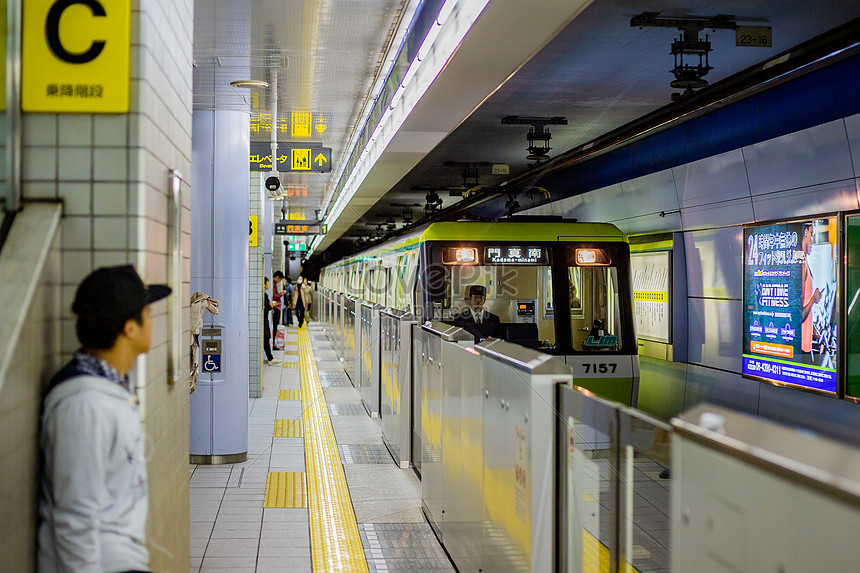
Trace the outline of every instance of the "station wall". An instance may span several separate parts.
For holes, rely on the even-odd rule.
[[[26,343],[20,354],[21,367],[16,370],[18,393],[27,400],[12,400],[8,394],[0,395],[0,412],[14,424],[0,445],[14,444],[15,450],[30,456],[25,464],[15,463],[21,457],[1,457],[0,488],[12,505],[3,507],[14,527],[6,529],[0,549],[2,567],[21,572],[36,571],[36,501],[31,493],[39,484],[38,445],[38,409],[47,381],[78,347],[71,305],[78,283],[97,267],[133,263],[147,283],[165,282],[168,276],[168,170],[176,169],[185,177],[183,196],[183,338],[189,339],[190,168],[191,152],[193,0],[133,0],[131,16],[131,97],[129,114],[25,113],[22,119],[21,191],[23,214],[41,202],[58,202],[64,206],[55,253],[36,300],[50,299],[55,306],[35,307],[21,339]],[[137,364],[131,376],[141,399],[141,416],[145,436],[150,505],[148,535],[152,571],[185,571],[190,561],[188,488],[189,390],[187,383],[167,384],[168,324],[167,301],[153,305],[153,347]],[[26,490],[15,487],[20,483],[32,484]],[[187,354],[182,355],[179,364],[188,364]],[[50,361],[28,363],[51,355]]]
[[[641,362],[640,408],[666,419],[702,400],[819,430],[828,424],[810,412],[836,409],[840,422],[860,428],[856,406],[830,398],[741,378],[743,258],[743,224],[860,210],[860,114],[823,124],[530,209],[524,214],[554,214],[586,221],[612,222],[631,236],[673,232],[683,240],[687,292],[674,295],[686,297],[687,325],[674,333],[673,345],[682,345],[683,363],[642,356]]]

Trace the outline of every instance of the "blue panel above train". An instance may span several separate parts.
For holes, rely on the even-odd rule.
[[[552,192],[551,202],[688,163],[860,113],[860,56],[854,56],[841,62],[772,88],[730,105],[579,164],[542,176],[539,184]],[[494,216],[501,210],[504,198],[488,202],[473,209],[472,214],[478,216]],[[533,203],[526,198],[518,198],[522,208],[526,209],[549,201],[541,199]]]

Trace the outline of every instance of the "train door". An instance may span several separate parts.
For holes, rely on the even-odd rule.
[[[635,406],[638,393],[638,381],[639,375],[637,349],[634,336],[629,273],[629,251],[626,244],[605,244],[569,245],[567,259],[567,279],[571,352],[565,359],[574,370],[574,384],[587,388],[602,397]]]

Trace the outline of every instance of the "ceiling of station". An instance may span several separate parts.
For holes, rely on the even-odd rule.
[[[860,16],[860,3],[844,0],[819,2],[808,0],[776,3],[767,1],[686,0],[674,1],[611,0],[592,2],[463,121],[346,231],[342,237],[359,239],[384,230],[386,221],[402,226],[404,205],[412,205],[412,218],[417,221],[422,214],[428,187],[442,187],[437,193],[447,206],[462,199],[455,188],[453,197],[443,187],[464,187],[464,162],[485,163],[477,166],[480,185],[493,185],[529,170],[526,134],[529,126],[501,124],[504,116],[566,117],[568,125],[547,126],[552,133],[550,157],[596,138],[664,106],[671,105],[671,93],[680,91],[669,86],[674,60],[670,52],[672,42],[680,35],[678,29],[654,27],[642,29],[630,26],[631,18],[647,11],[660,12],[661,17],[708,17],[731,14],[740,25],[772,26],[773,48],[738,47],[734,30],[703,30],[701,40],[707,34],[714,50],[709,54],[710,72],[705,79],[713,84]],[[491,175],[491,163],[510,165],[510,175]],[[525,30],[507,30],[504,34],[529,33]],[[469,56],[456,51],[453,58]]]
[[[416,220],[423,215],[428,189],[435,189],[444,207],[461,199],[456,189],[450,194],[446,187],[471,187],[474,179],[464,180],[465,163],[476,163],[479,185],[492,185],[528,171],[526,125],[501,125],[503,116],[566,117],[568,125],[549,126],[552,157],[670,104],[673,58],[669,48],[680,32],[675,28],[631,27],[630,19],[645,12],[659,12],[661,17],[711,17],[728,13],[740,25],[772,26],[773,47],[737,47],[733,30],[704,30],[713,46],[708,60],[713,70],[704,78],[712,84],[859,17],[860,5],[856,0],[794,0],[790,3],[759,0],[581,0],[582,8],[547,25],[541,18],[558,18],[558,6],[578,4],[572,0],[550,0],[530,5],[529,19],[510,15],[521,0],[492,0],[469,33],[481,41],[463,40],[431,87],[436,94],[422,98],[379,160],[386,172],[384,189],[353,200],[349,221],[322,242],[320,251],[338,240],[372,237],[388,220],[401,227],[405,210]],[[418,1],[414,0],[195,0],[194,108],[248,110],[252,115],[252,141],[269,141],[273,89],[259,90],[235,89],[228,82],[238,79],[272,80],[277,73],[277,135],[280,142],[310,142],[332,147],[332,173],[284,174],[281,180],[295,190],[289,200],[294,217],[314,219],[314,210],[324,209],[366,111],[400,44],[402,31]],[[486,62],[510,69],[488,84],[487,78],[473,104],[463,99],[472,81],[481,80]],[[525,38],[538,47],[525,58],[502,63],[507,45]],[[433,142],[406,158],[400,145],[423,135]],[[491,175],[490,164],[509,164],[510,175]],[[311,136],[295,137],[292,127],[305,120]],[[466,109],[459,118],[446,117],[446,103]]]
[[[251,141],[270,143],[273,125],[280,143],[313,144],[332,148],[330,173],[281,173],[281,180],[286,192],[290,218],[312,220],[320,207],[326,190],[339,172],[377,74],[385,70],[385,53],[409,0],[196,0],[194,8],[194,109],[243,111],[251,113]],[[249,79],[269,82],[269,88],[235,88],[229,82]],[[277,119],[272,119],[275,106]]]

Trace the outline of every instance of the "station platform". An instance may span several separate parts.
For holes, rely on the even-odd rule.
[[[420,481],[412,470],[397,467],[382,441],[378,419],[369,418],[341,363],[319,326],[313,324],[304,328],[288,327],[285,350],[274,352],[276,361],[263,367],[263,397],[249,401],[249,449],[247,462],[215,466],[195,465],[190,466],[190,500],[191,572],[226,570],[234,572],[303,571],[455,571],[422,514]]]

